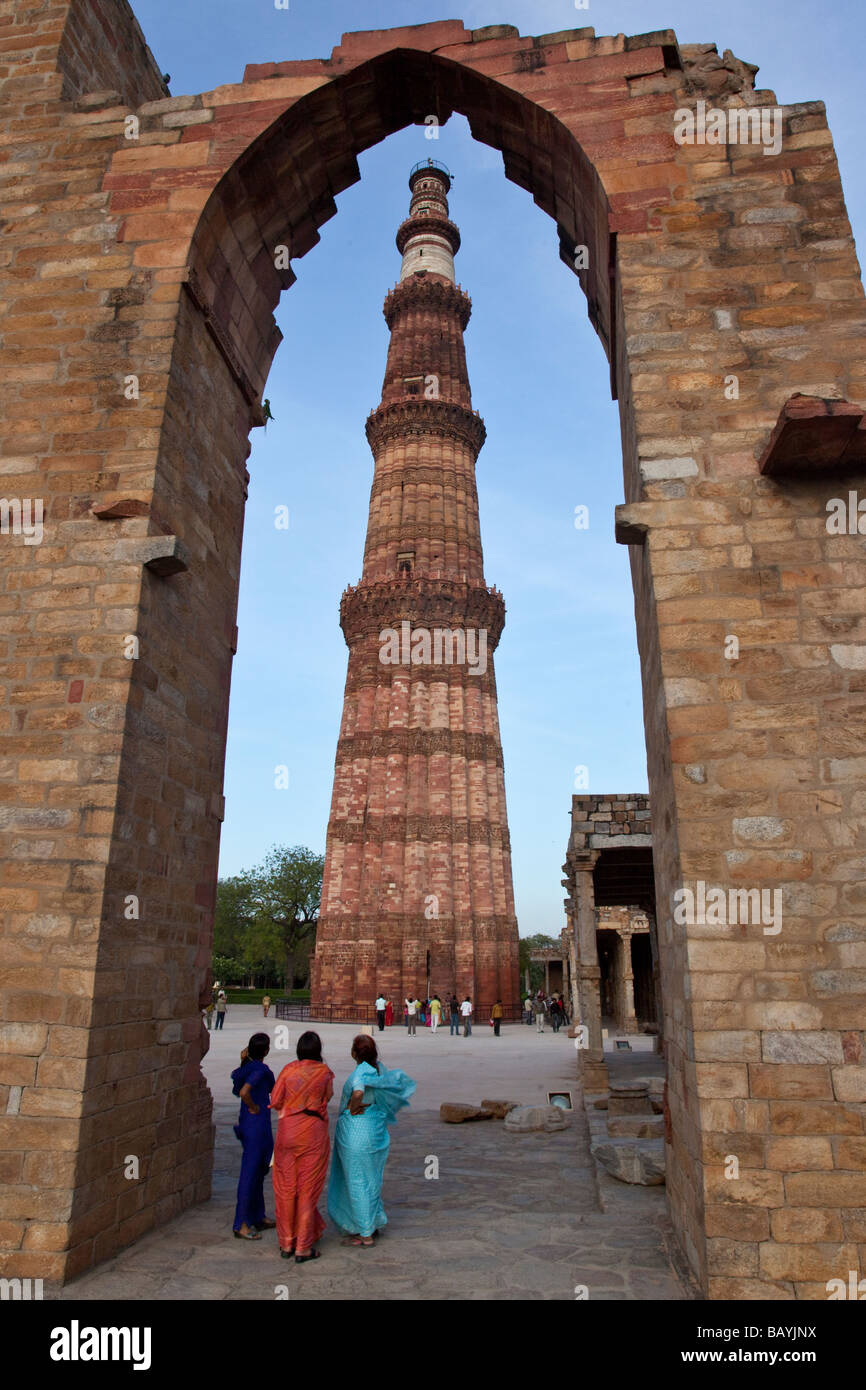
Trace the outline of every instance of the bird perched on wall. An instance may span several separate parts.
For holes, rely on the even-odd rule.
[[[269,399],[265,398],[263,401],[263,412],[265,423],[265,430],[267,427],[267,421],[276,419],[275,418],[272,413]]]

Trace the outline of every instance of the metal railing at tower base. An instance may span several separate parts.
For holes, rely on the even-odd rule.
[[[375,1024],[377,1020],[375,1005],[351,1006],[321,1005],[304,1004],[285,998],[275,1000],[275,1015],[278,1019],[289,1021],[354,1024],[358,1026]],[[473,1007],[472,1026],[486,1026],[492,1016],[493,1004],[481,1004]],[[503,1007],[502,1023],[518,1023],[523,1021],[525,1016],[521,1005],[508,1008]],[[395,1008],[393,1026],[404,1026],[405,1022],[402,1004],[399,1009]],[[446,1003],[443,1008],[440,1026],[450,1025],[450,1012]]]
[[[305,1021],[327,1023],[349,1023],[358,1026],[376,1023],[376,1012],[374,1006],[346,1006],[301,1004],[284,998],[276,1000],[275,1013],[278,1019],[290,1021]]]

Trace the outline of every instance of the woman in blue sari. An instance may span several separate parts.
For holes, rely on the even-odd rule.
[[[403,1072],[385,1068],[379,1060],[376,1045],[372,1037],[360,1034],[354,1041],[351,1054],[356,1066],[343,1086],[335,1135],[327,1205],[330,1218],[345,1234],[351,1244],[366,1247],[374,1245],[377,1234],[387,1223],[381,1195],[385,1166],[390,1147],[388,1127],[416,1089],[416,1083]]]
[[[247,1047],[241,1052],[241,1065],[232,1072],[233,1092],[241,1101],[238,1124],[233,1127],[243,1149],[234,1223],[234,1237],[252,1240],[261,1239],[261,1231],[275,1227],[276,1222],[265,1217],[264,1182],[269,1169],[273,1147],[273,1140],[269,1099],[276,1080],[264,1060],[271,1048],[268,1034],[258,1033],[252,1036]]]

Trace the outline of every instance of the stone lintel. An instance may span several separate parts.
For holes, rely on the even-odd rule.
[[[590,846],[595,849],[607,849],[623,847],[635,848],[640,847],[652,847],[653,840],[651,835],[643,834],[614,835],[600,834],[590,834],[589,839]]]

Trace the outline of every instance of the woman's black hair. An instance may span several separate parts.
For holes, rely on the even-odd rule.
[[[356,1036],[351,1049],[359,1062],[367,1062],[378,1071],[379,1067],[377,1046],[372,1037],[363,1034]]]
[[[270,1038],[268,1034],[262,1033],[256,1033],[250,1038],[247,1049],[248,1057],[253,1060],[263,1060],[270,1050]]]
[[[322,1043],[319,1035],[313,1031],[306,1031],[300,1037],[297,1044],[297,1056],[299,1060],[312,1060],[322,1062]]]

